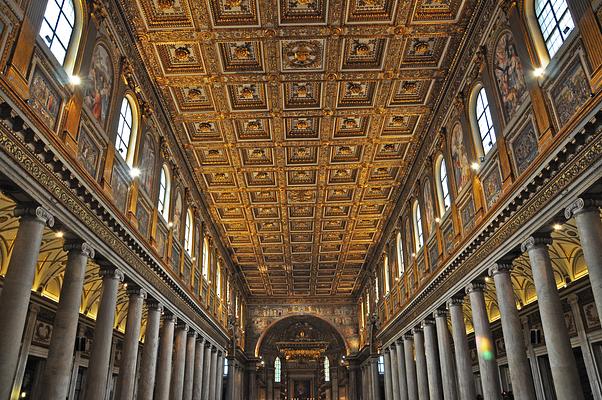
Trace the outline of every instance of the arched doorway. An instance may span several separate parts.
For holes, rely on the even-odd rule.
[[[346,399],[348,374],[345,366],[346,344],[339,332],[329,323],[313,315],[297,315],[284,318],[273,324],[264,334],[258,344],[258,353],[262,360],[259,387],[259,400],[315,400],[319,399],[332,400]]]

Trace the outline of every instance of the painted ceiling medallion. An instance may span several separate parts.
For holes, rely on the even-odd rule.
[[[308,40],[294,41],[286,40],[281,42],[282,52],[283,71],[312,70],[319,70],[323,69],[323,60],[324,42],[322,38],[318,40]]]

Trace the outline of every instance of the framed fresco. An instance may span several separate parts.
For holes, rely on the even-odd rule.
[[[523,103],[528,93],[524,77],[522,65],[520,61],[512,34],[509,30],[505,30],[499,36],[496,43],[493,58],[493,68],[496,82],[501,101],[504,118],[508,121],[517,115],[517,111]]]
[[[173,270],[178,273],[180,272],[180,260],[181,250],[178,244],[174,241],[172,245],[172,250],[170,263],[172,267]]]
[[[311,387],[311,379],[296,379],[293,383],[293,393],[292,397],[296,400],[308,400],[313,398]]]
[[[548,94],[553,105],[559,126],[564,126],[577,111],[581,107],[590,99],[591,89],[588,76],[581,61],[580,55],[576,55],[571,61],[562,73],[558,77],[550,89]]]
[[[59,117],[63,99],[58,90],[51,81],[46,73],[41,67],[39,63],[36,63],[30,78],[30,97],[28,101],[29,104],[46,126],[52,130],[56,129],[57,124]]]
[[[444,245],[445,253],[450,255],[455,245],[454,241],[455,237],[455,234],[453,226],[453,221],[449,218],[442,226],[441,230],[442,230],[443,241]]]
[[[426,177],[423,188],[423,196],[425,221],[428,229],[427,235],[432,235],[434,232],[435,217],[431,179],[430,177]]]
[[[95,140],[93,135],[85,124],[81,123],[78,139],[78,148],[77,159],[86,171],[95,179],[97,179],[102,152],[102,146]]]
[[[435,237],[428,244],[428,255],[430,268],[428,268],[432,271],[436,270],[439,260],[439,252],[438,243]]]
[[[176,193],[175,202],[172,220],[173,225],[172,226],[172,237],[174,241],[180,241],[180,229],[182,220],[183,204],[182,196],[179,190]]]
[[[165,257],[165,253],[167,238],[167,232],[164,226],[160,223],[158,225],[157,223],[157,228],[155,240],[156,242],[156,249],[161,258]]]
[[[462,203],[460,207],[460,214],[462,225],[463,230],[465,233],[469,231],[474,227],[475,223],[475,208],[473,198],[470,193]]]
[[[456,185],[457,191],[459,194],[469,184],[471,177],[471,172],[468,153],[465,144],[463,131],[460,122],[455,122],[451,131],[450,150],[453,174]]]
[[[150,207],[140,198],[138,199],[136,210],[136,217],[138,225],[138,230],[144,237],[148,237],[150,224],[150,214],[151,216]]]
[[[139,166],[141,172],[140,179],[140,187],[148,196],[152,195],[153,184],[156,182],[154,171],[156,162],[156,150],[154,137],[151,131],[147,130],[144,135]]]
[[[534,125],[530,119],[529,119],[527,123],[519,129],[516,135],[510,139],[510,148],[512,155],[512,159],[517,176],[522,174],[539,154],[538,143],[538,137]]]
[[[118,209],[124,212],[126,211],[128,196],[129,186],[130,182],[127,175],[124,171],[125,167],[121,165],[121,163],[116,161],[114,164],[112,174],[111,181],[111,185],[113,196],[113,200]]]
[[[95,45],[87,78],[85,79],[83,104],[85,109],[89,112],[93,119],[104,129],[106,126],[110,107],[114,76],[113,62],[109,52],[105,44],[101,41]]]
[[[499,164],[497,160],[484,172],[482,180],[482,186],[484,197],[486,203],[487,209],[491,208],[498,200],[502,192],[502,182]]]

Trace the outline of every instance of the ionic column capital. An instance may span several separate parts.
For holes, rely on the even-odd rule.
[[[602,201],[593,199],[582,198],[578,198],[575,200],[565,208],[564,214],[566,219],[570,219],[571,217],[579,214],[583,212],[600,208],[602,205]]]
[[[124,273],[120,270],[113,266],[108,264],[104,264],[100,266],[99,274],[103,279],[115,279],[121,282],[124,280]]]
[[[150,310],[155,310],[161,312],[163,312],[163,305],[155,299],[153,298],[147,297],[146,301],[147,307]]]
[[[189,329],[188,333],[188,337],[192,337],[192,338],[196,339],[197,335],[197,332],[195,330],[191,329]]]
[[[455,306],[460,306],[461,308],[464,304],[464,298],[462,297],[451,297],[446,303],[448,309]]]
[[[147,291],[137,285],[133,284],[129,284],[126,291],[128,297],[139,297],[143,299],[143,300],[146,299],[147,295]]]
[[[488,274],[492,277],[498,274],[509,274],[513,268],[513,266],[511,262],[497,262],[492,265],[488,270]]]
[[[77,240],[69,240],[64,242],[63,249],[64,251],[71,252],[71,251],[80,253],[84,256],[88,258],[95,258],[95,252],[92,246],[88,242]]]
[[[521,252],[525,252],[535,248],[541,247],[545,247],[551,244],[553,240],[549,237],[543,236],[531,236],[524,241],[521,245]]]
[[[199,333],[197,336],[197,342],[201,345],[203,345],[205,341],[205,338]]]
[[[447,310],[439,309],[438,309],[433,312],[433,317],[436,318],[447,318],[448,314],[449,314]]]
[[[181,321],[179,321],[176,327],[177,330],[182,330],[180,331],[188,332],[189,330],[189,325]]]
[[[385,354],[389,354],[390,352],[390,351],[389,347],[387,347],[383,350]]]
[[[435,325],[435,321],[431,318],[426,318],[422,321],[421,325],[422,329],[425,329],[426,325],[427,326]]]
[[[49,226],[49,227],[53,227],[55,222],[54,217],[50,212],[50,211],[40,206],[29,204],[27,205],[19,205],[14,209],[13,214],[15,217],[19,217],[27,219],[34,219],[40,222]]]
[[[403,340],[413,341],[413,334],[411,333],[407,333],[403,335]]]
[[[465,289],[466,294],[469,294],[475,292],[484,292],[486,286],[484,282],[476,281],[474,281],[467,285]]]
[[[166,313],[163,316],[164,323],[165,322],[175,323],[174,324],[177,322],[177,318],[175,315]]]
[[[414,327],[413,329],[412,327],[412,332],[414,335],[417,334],[422,334],[423,332],[423,331],[422,327]]]

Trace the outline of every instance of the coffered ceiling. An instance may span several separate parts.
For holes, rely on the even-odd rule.
[[[206,195],[213,219],[220,228],[223,242],[232,250],[234,263],[240,267],[252,296],[350,296],[359,284],[360,271],[381,235],[382,228],[399,194],[400,185],[411,164],[466,29],[474,3],[455,0],[267,0],[141,0],[121,3],[134,16],[133,25],[146,66],[156,83],[173,120],[178,138],[195,172],[200,189]]]

